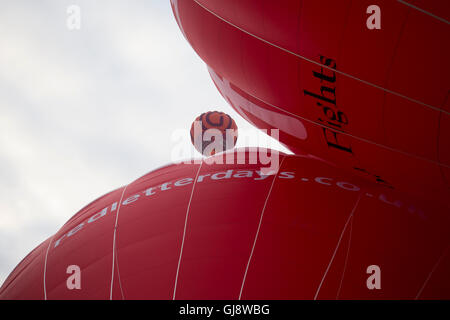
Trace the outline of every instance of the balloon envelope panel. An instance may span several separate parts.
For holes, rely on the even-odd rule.
[[[367,172],[367,177],[375,181],[382,180],[405,191],[430,198],[448,198],[450,190],[449,134],[450,108],[449,92],[450,78],[446,77],[446,71],[450,69],[450,47],[440,39],[450,39],[450,5],[444,2],[432,4],[425,1],[417,1],[413,4],[423,11],[397,1],[379,1],[382,14],[382,26],[380,30],[369,30],[366,25],[368,1],[307,1],[285,0],[276,2],[267,0],[258,1],[172,0],[174,13],[182,31],[193,48],[209,67],[214,81],[224,97],[235,110],[260,129],[277,128],[281,130],[280,141],[297,153],[305,151],[332,161],[342,167]]]
[[[312,157],[280,155],[280,166],[276,174],[264,176],[261,171],[263,164],[249,161],[257,158],[257,153],[240,150],[226,153],[235,156],[234,164],[183,163],[166,166],[104,196],[85,207],[64,225],[56,234],[33,251],[12,273],[0,290],[0,299],[183,299],[309,299],[450,298],[450,282],[444,266],[448,265],[449,226],[448,206],[436,202],[427,203],[349,174]],[[66,271],[68,265],[79,265],[81,270],[81,290],[68,290],[66,283],[69,276]],[[381,290],[367,289],[367,267],[377,264],[381,270]],[[27,267],[34,262],[36,267]]]

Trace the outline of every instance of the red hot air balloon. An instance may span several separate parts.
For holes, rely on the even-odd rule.
[[[170,165],[151,172],[131,183],[103,196],[85,207],[72,217],[60,230],[30,253],[14,270],[0,289],[0,299],[341,299],[409,299],[450,298],[449,214],[445,204],[435,202],[429,203],[357,177],[312,157],[281,154],[277,173],[266,176],[261,174],[262,164],[257,159],[257,153],[243,150],[232,150],[240,164],[184,164]],[[67,287],[68,265],[79,265],[81,274],[81,289],[71,289]],[[378,267],[381,273],[381,289],[370,289],[371,271]]]
[[[449,5],[445,2],[411,1],[413,6],[400,2],[378,1],[383,19],[381,30],[368,30],[365,26],[367,1],[252,1],[172,0],[175,16],[185,36],[209,67],[212,79],[224,97],[242,116],[259,128],[280,128],[280,140],[298,154],[282,155],[276,171],[265,176],[259,152],[229,150],[237,161],[231,164],[208,162],[169,165],[154,171],[96,200],[78,212],[58,231],[34,250],[15,268],[0,289],[0,299],[450,299],[450,223],[447,180],[450,155],[447,146],[450,138],[448,87],[448,46],[438,39],[448,39]],[[80,266],[81,289],[69,288],[67,269],[72,265]]]
[[[365,24],[369,16],[366,12],[372,1],[340,1],[328,0],[302,1],[294,0],[270,1],[171,0],[174,14],[183,33],[193,48],[209,67],[212,78],[221,93],[231,106],[251,123],[262,129],[280,128],[280,141],[296,153],[307,152],[331,161],[373,181],[428,199],[448,199],[450,195],[450,79],[447,75],[450,70],[450,47],[445,39],[450,39],[450,3],[446,1],[377,1],[381,11],[381,29],[369,30]]]
[[[217,152],[221,152],[233,148],[236,144],[238,136],[238,132],[236,123],[229,115],[222,112],[214,111],[203,113],[195,119],[191,126],[190,133],[191,141],[197,151],[206,156],[214,155]]]

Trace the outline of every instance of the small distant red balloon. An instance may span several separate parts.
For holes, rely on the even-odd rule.
[[[195,119],[191,126],[190,135],[191,141],[196,149],[202,154],[206,156],[214,155],[215,153],[227,150],[232,148],[236,145],[238,133],[237,132],[237,126],[234,120],[226,113],[215,111],[212,111],[203,113]],[[216,140],[219,137],[221,141]]]

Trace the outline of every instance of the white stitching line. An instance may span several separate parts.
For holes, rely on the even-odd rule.
[[[112,262],[112,267],[110,291],[110,300],[112,300],[113,290],[114,279],[115,263],[115,258],[116,238],[116,233],[118,221],[118,218],[123,198],[125,192],[128,186],[127,184],[123,189],[122,193],[118,206],[116,216],[113,238],[113,246],[112,255],[113,253]]]
[[[437,261],[432,269],[429,274],[421,288],[417,294],[415,298],[416,301],[417,299],[418,301],[419,297],[429,281],[429,280],[434,272],[435,271],[442,260],[447,254],[450,246],[447,246],[447,247],[443,253]]]
[[[200,164],[198,169],[196,175],[191,192],[190,198],[188,204],[186,211],[185,221],[184,226],[183,235],[180,252],[177,269],[175,280],[173,295],[172,299],[175,300],[179,272],[182,256],[184,245],[187,226],[188,217],[191,203],[193,196],[194,191],[198,177],[200,171],[203,163],[203,160]]]
[[[275,182],[277,175],[280,170],[284,160],[287,157],[283,157],[277,171],[274,175],[274,177],[272,181],[271,186],[269,190],[262,210],[257,230],[254,240],[253,244],[248,261],[246,267],[239,295],[238,300],[241,300],[241,298],[245,282],[249,267],[253,254],[255,248],[256,242],[258,238],[260,229],[268,200]]]
[[[401,0],[396,0],[399,2],[416,10],[426,14],[438,20],[447,24],[450,24],[450,22],[445,19],[431,13],[425,10],[411,4],[405,1]]]
[[[272,107],[285,113],[293,116],[315,125],[332,130],[360,141],[374,145],[387,150],[395,152],[424,161],[435,164],[436,165],[445,167],[450,168],[450,165],[433,160],[429,159],[413,154],[391,147],[377,143],[367,139],[353,135],[347,132],[336,129],[303,117],[285,110],[280,107],[276,106],[257,97],[251,94],[246,91],[241,89],[243,91],[247,94],[255,99],[260,101]]]
[[[356,209],[359,203],[361,198],[362,193],[361,191],[356,202],[346,222],[342,231],[339,239],[333,254],[328,265],[326,270],[318,287],[316,293],[313,300],[317,300],[317,298],[326,276],[331,266],[337,252],[346,229],[348,224],[353,216]]]
[[[433,106],[423,102],[396,92],[377,85],[362,79],[356,77],[352,75],[325,65],[288,50],[284,48],[274,44],[266,40],[243,29],[232,23],[205,7],[196,0],[192,0],[205,10],[212,14],[221,20],[241,31],[255,38],[279,49],[293,55],[306,61],[327,69],[352,79],[373,87],[413,102],[443,113],[450,115],[450,112],[443,110],[438,107]]]
[[[450,165],[449,165],[413,154],[391,147],[377,143],[367,139],[361,137],[355,136],[347,132],[332,128],[323,124],[303,117],[285,110],[283,108],[276,106],[257,97],[242,89],[240,89],[250,96],[274,108],[298,118],[308,122],[319,126],[323,128],[331,129],[335,131],[353,138],[360,141],[375,145],[376,146],[414,158],[432,163],[436,165],[445,167],[450,168]],[[263,39],[253,35],[242,29],[225,20],[213,12],[208,9],[204,7],[195,0],[192,0],[207,11],[216,16],[220,19],[242,31],[263,41],[276,47],[279,47]],[[313,63],[336,72],[346,75],[346,74],[334,69],[311,60],[303,58]],[[450,115],[450,112],[431,106],[430,106],[440,113],[444,113]],[[294,55],[297,55],[289,51],[280,47],[279,48],[288,52]],[[388,89],[385,91],[389,93]]]
[[[340,293],[345,275],[346,267],[347,269],[348,260],[350,249],[351,242],[352,238],[352,233],[354,216],[353,218],[352,216],[350,224],[349,237],[348,246],[345,260],[344,267],[341,277],[340,283],[336,296],[336,301],[339,297]]]
[[[400,44],[405,32],[406,27],[410,14],[410,10],[407,10],[403,21],[400,27],[397,39],[393,48],[391,56],[388,63],[386,64],[387,68],[384,78],[383,85],[388,86],[389,81],[392,75],[392,72],[394,68],[394,64],[398,55]],[[386,127],[387,112],[386,107],[388,99],[387,94],[383,92],[382,102],[380,110],[382,132],[382,141],[386,141],[388,140],[387,136]],[[439,118],[441,117],[441,113],[439,111]],[[439,135],[439,129],[438,132]]]
[[[119,284],[120,289],[122,297],[122,300],[126,300],[125,299],[122,286],[120,272],[119,267],[119,263],[118,258],[117,247],[116,250],[116,263],[118,276]]]
[[[46,251],[44,267],[43,278],[44,296],[44,300],[47,300],[46,281],[46,276],[47,262],[49,250],[52,243],[53,239],[55,235],[53,235],[50,240]]]

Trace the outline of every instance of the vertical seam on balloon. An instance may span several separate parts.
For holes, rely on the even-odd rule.
[[[415,298],[415,300],[418,300],[423,291],[432,275],[437,268],[440,263],[447,254],[450,246],[447,246],[447,247],[441,255],[437,261],[428,275],[421,288],[417,294]]]
[[[241,286],[239,295],[238,300],[241,300],[243,290],[248,272],[249,266],[251,262],[254,251],[259,234],[262,223],[262,222],[266,207],[274,185],[276,180],[276,178],[286,157],[283,157],[277,171],[274,175],[272,182],[265,200],[264,206],[263,206],[260,217],[259,222],[251,250],[244,274]]]
[[[352,7],[352,0],[350,0],[348,4],[347,10],[345,16],[345,21],[343,27],[343,31],[340,37],[340,40],[338,45],[338,49],[337,58],[335,61],[335,69],[338,69],[338,64],[340,67],[340,62],[341,62],[343,58],[341,57],[343,56],[342,51],[343,44],[346,38],[348,25],[350,19],[350,15]],[[336,89],[338,93],[339,91],[337,84],[337,78],[336,76],[335,95],[336,96],[337,96]]]
[[[297,28],[296,37],[297,41],[296,43],[297,51],[301,53],[301,40],[300,42],[301,36],[300,38],[302,24],[303,20],[302,15],[303,17],[303,6],[304,2],[305,1],[301,0],[299,2],[298,16],[297,23]],[[300,65],[300,61],[298,61],[295,66],[296,67],[298,86],[300,88],[302,88],[302,80],[301,71],[302,69]]]
[[[53,239],[55,235],[54,234],[51,238],[46,251],[44,266],[43,278],[44,296],[44,300],[47,300],[46,281],[46,277],[47,263],[49,250],[52,243]]]
[[[119,266],[118,257],[117,248],[117,246],[115,250],[116,254],[116,263],[118,276],[119,284],[120,289],[122,297],[122,300],[126,300],[125,299],[122,286],[120,273]]]
[[[436,144],[436,148],[437,160],[440,161],[440,143],[441,135],[440,133],[441,129],[441,125],[442,113],[440,113],[438,119],[438,124]],[[448,187],[448,182],[442,167],[440,166],[439,165],[439,170],[441,174],[442,178],[444,182]]]
[[[438,123],[437,140],[437,151],[436,149],[437,155],[437,161],[440,162],[440,150],[441,130],[441,126],[442,112],[440,112],[439,115]],[[445,174],[442,167],[440,166],[439,165],[439,169],[443,180],[447,186],[448,187],[450,187],[450,182],[445,175]],[[449,90],[446,95],[442,104],[442,106],[443,108],[450,95],[450,90]]]
[[[128,186],[129,185],[126,185],[123,190],[121,196],[118,206],[116,216],[114,230],[113,237],[113,241],[112,260],[112,271],[111,276],[110,295],[110,300],[112,300],[113,288],[114,280],[115,262],[115,258],[116,238],[116,233],[118,222],[118,218],[124,194]]]
[[[345,36],[347,35],[347,29],[351,10],[352,6],[352,0],[350,0],[348,5],[347,12],[345,16],[345,21],[343,26],[343,30],[339,44],[338,54],[337,58],[337,62],[341,60],[342,52],[342,47],[345,40]],[[336,68],[337,70],[337,65]]]
[[[196,175],[191,192],[189,200],[186,211],[182,241],[180,251],[175,279],[173,295],[172,300],[175,300],[177,286],[179,273],[184,245],[188,219],[190,207],[198,177],[200,171],[203,163],[203,160],[202,160],[197,171]]]
[[[214,12],[205,7],[196,0],[192,0],[198,5],[221,20],[228,24],[245,33],[249,35],[281,50],[285,52],[293,55],[308,62],[312,63],[326,69],[330,70],[347,77],[378,89],[397,96],[402,98],[427,107],[436,111],[441,111],[445,113],[450,115],[450,112],[445,111],[440,109],[439,108],[421,101],[402,94],[395,91],[390,90],[365,80],[359,78],[350,74],[330,67],[326,65],[320,63],[284,48],[277,45],[271,42],[251,33],[228,21]]]
[[[343,272],[342,273],[340,283],[338,290],[336,294],[336,300],[338,299],[342,286],[345,275],[346,270],[348,262],[348,260],[350,249],[352,237],[353,223],[354,217],[351,218],[349,234],[349,238],[346,256],[344,264]]]
[[[386,77],[384,83],[385,86],[387,86],[391,75],[392,70],[394,66],[394,62],[397,55],[399,45],[401,41],[403,36],[406,23],[408,20],[410,11],[408,10],[405,15],[405,18],[401,26],[399,33],[398,39],[394,47],[391,60],[386,73]],[[381,122],[383,138],[383,143],[387,142],[386,141],[385,117],[385,113],[386,97],[387,93],[385,92],[384,91],[383,98],[381,109]]]
[[[362,193],[361,191],[356,202],[344,226],[335,249],[326,269],[324,274],[318,287],[316,293],[313,300],[317,300],[318,295],[325,279],[328,272],[332,264],[339,247],[344,234],[347,227],[350,221],[353,216],[356,209],[359,203],[361,198]]]
[[[397,0],[398,2],[410,7],[418,11],[428,15],[438,20],[447,24],[450,24],[450,22],[446,20],[446,19],[433,14],[432,13],[420,8],[409,3],[405,1],[401,0]]]

